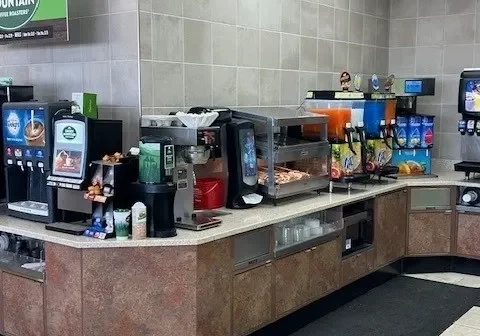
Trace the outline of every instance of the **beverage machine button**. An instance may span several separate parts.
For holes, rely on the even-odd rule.
[[[38,162],[38,166],[39,168],[43,168],[44,167],[44,163],[42,162]]]
[[[12,159],[8,159],[7,162],[7,164],[12,165],[13,164],[13,160]]]

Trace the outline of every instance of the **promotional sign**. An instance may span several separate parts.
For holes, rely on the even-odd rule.
[[[420,175],[431,174],[431,154],[429,149],[406,149],[404,150],[398,150],[393,153],[392,165],[399,168],[399,174],[404,175]]]
[[[10,43],[24,41],[41,40],[68,41],[68,19],[67,0],[0,0],[0,44]]]
[[[63,120],[55,122],[55,138],[54,147],[55,159],[53,171],[55,175],[60,175],[79,178],[83,176],[84,163],[85,157],[85,125],[83,122],[75,120]]]
[[[41,147],[45,147],[45,119],[43,110],[5,110],[3,113],[3,123],[5,143],[12,146],[20,146]]]

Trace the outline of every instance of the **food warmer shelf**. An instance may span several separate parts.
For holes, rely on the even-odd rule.
[[[273,151],[269,146],[268,136],[258,136],[256,142],[257,152],[257,156],[262,159],[266,160],[273,155],[272,160],[276,163],[291,162],[299,159],[300,158],[307,158],[327,156],[330,152],[330,146],[328,141],[317,141],[313,142],[281,135],[277,133],[274,136]]]

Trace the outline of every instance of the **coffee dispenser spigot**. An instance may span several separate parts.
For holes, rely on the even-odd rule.
[[[347,123],[345,129],[344,127],[345,135],[345,141],[348,142],[351,152],[355,155],[357,155],[357,154],[353,147],[353,135],[355,131],[355,128],[353,128],[351,123]]]

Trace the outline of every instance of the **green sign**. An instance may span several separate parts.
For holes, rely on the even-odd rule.
[[[17,41],[21,41],[45,39],[59,41],[64,41],[68,40],[68,29],[67,0],[0,0],[0,43],[9,43]]]
[[[72,140],[76,138],[77,134],[76,130],[72,126],[68,126],[64,128],[62,132],[64,138],[68,140]]]

